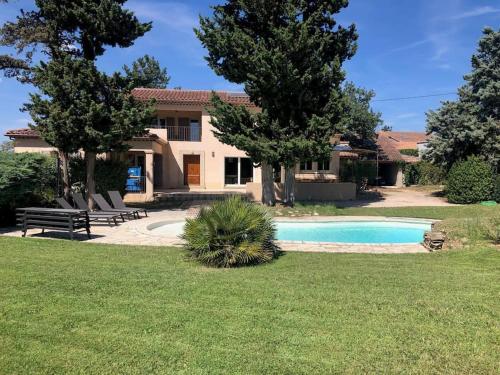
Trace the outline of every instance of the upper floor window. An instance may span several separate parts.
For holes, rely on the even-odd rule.
[[[151,128],[156,129],[167,129],[168,126],[175,126],[175,118],[171,117],[168,117],[162,118],[157,117],[153,119],[151,124]]]

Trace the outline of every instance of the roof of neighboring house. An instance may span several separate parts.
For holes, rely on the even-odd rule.
[[[40,138],[38,131],[28,128],[18,129],[8,130],[5,134],[5,136],[13,138],[29,138],[36,139]],[[153,141],[159,138],[156,134],[147,132],[143,135],[139,136],[133,138],[132,140],[149,140]]]
[[[395,161],[416,162],[421,159],[418,157],[400,154],[400,150],[407,149],[417,149],[417,143],[427,142],[428,136],[425,132],[404,132],[382,131],[377,134],[377,145],[380,151],[380,159],[387,161]]]
[[[160,104],[183,105],[209,105],[214,91],[204,90],[162,89],[137,88],[132,91],[132,95],[139,100],[149,100],[154,99]],[[239,105],[243,105],[247,107],[256,107],[245,93],[218,91],[214,92],[224,101],[231,104]]]

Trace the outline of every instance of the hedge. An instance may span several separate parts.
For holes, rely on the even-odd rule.
[[[464,161],[456,162],[449,171],[446,187],[446,193],[449,201],[453,203],[467,204],[480,202],[492,199],[495,192],[495,177],[492,168],[488,163],[477,157],[473,156]]]
[[[404,155],[411,156],[419,157],[419,153],[418,149],[403,149],[399,150],[399,152]]]
[[[107,197],[107,191],[118,190],[123,195],[125,194],[126,182],[128,175],[127,165],[124,161],[97,159],[95,169],[96,192],[101,194],[105,197]],[[84,159],[78,157],[70,159],[70,177],[73,190],[84,190],[86,179],[86,168]]]
[[[15,224],[15,209],[19,207],[28,206],[52,206],[56,194],[57,180],[57,158],[37,153],[22,153],[16,154],[12,152],[0,152],[0,225],[2,226]]]
[[[444,183],[446,179],[446,172],[440,167],[430,163],[426,161],[421,161],[416,163],[410,164],[406,164],[404,167],[404,183],[406,186],[413,185],[439,185]]]

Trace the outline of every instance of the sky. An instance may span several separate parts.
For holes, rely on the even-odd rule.
[[[498,30],[500,23],[500,1],[464,0],[351,0],[349,6],[341,11],[336,17],[339,23],[346,26],[355,23],[359,36],[357,53],[352,59],[344,64],[347,79],[362,87],[374,90],[376,94],[372,107],[381,113],[385,124],[392,126],[395,131],[425,131],[425,113],[440,106],[441,101],[454,99],[457,88],[463,84],[463,76],[471,70],[470,59],[475,50],[483,28],[488,25]],[[124,49],[117,48],[109,49],[98,61],[99,68],[110,73],[146,54],[156,57],[172,77],[169,86],[191,89],[241,91],[242,87],[227,81],[213,73],[204,60],[206,53],[192,30],[198,25],[198,15],[210,15],[210,6],[222,0],[163,1],[159,0],[129,0],[124,6],[134,11],[141,21],[153,21],[153,29],[131,47]],[[0,140],[7,140],[3,135],[6,130],[26,127],[30,120],[29,115],[19,110],[35,89],[11,79],[0,76]],[[11,0],[9,4],[0,4],[0,24],[15,18],[21,8],[28,9],[33,6],[33,1],[23,0]],[[447,94],[422,98],[402,100],[397,98],[432,95]],[[0,54],[13,51],[0,47]]]

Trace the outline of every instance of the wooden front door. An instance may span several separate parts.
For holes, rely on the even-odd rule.
[[[184,155],[183,163],[184,165],[184,185],[189,186],[199,186],[201,181],[200,176],[200,155]]]

